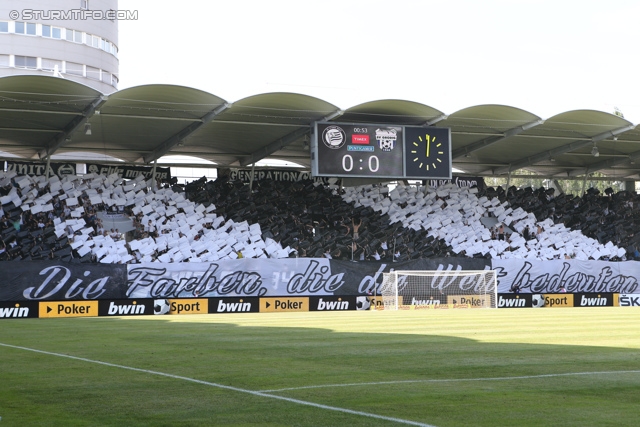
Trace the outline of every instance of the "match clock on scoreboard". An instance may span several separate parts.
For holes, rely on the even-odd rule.
[[[451,155],[450,132],[450,128],[420,127],[405,127],[405,173],[407,178],[432,178],[451,179],[452,168],[451,167]]]
[[[346,177],[412,179],[450,179],[452,171],[451,162],[451,136],[449,128],[400,126],[396,125],[329,123],[320,122],[315,124],[311,163],[313,176]]]

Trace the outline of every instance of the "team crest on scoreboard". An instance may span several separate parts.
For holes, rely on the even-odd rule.
[[[345,144],[347,139],[344,131],[341,127],[337,126],[328,126],[323,132],[322,136],[322,140],[327,147],[333,149],[339,149]]]
[[[389,152],[393,150],[396,144],[397,138],[397,129],[376,129],[376,139],[381,150],[385,152]]]

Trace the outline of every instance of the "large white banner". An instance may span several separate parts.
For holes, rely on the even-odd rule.
[[[534,260],[519,260],[513,259],[507,260],[493,259],[491,267],[497,271],[499,293],[521,292],[526,293],[594,293],[601,292],[624,293],[633,294],[639,287],[638,279],[640,276],[640,262],[632,261],[620,262],[565,260],[540,261]]]

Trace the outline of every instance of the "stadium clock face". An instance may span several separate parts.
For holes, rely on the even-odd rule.
[[[314,175],[321,176],[350,177],[400,177],[403,173],[403,145],[403,130],[402,126],[369,125],[365,124],[357,125],[334,123],[318,123],[316,129],[317,145],[316,149],[317,161],[317,169]]]
[[[451,166],[450,133],[448,128],[414,127],[407,127],[405,130],[405,168],[407,177],[424,178],[451,178]]]

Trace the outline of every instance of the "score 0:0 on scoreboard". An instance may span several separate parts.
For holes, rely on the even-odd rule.
[[[314,125],[314,137],[312,142],[311,163],[313,176],[379,178],[451,179],[451,131],[447,128],[400,126],[396,125],[327,123],[319,122]]]

